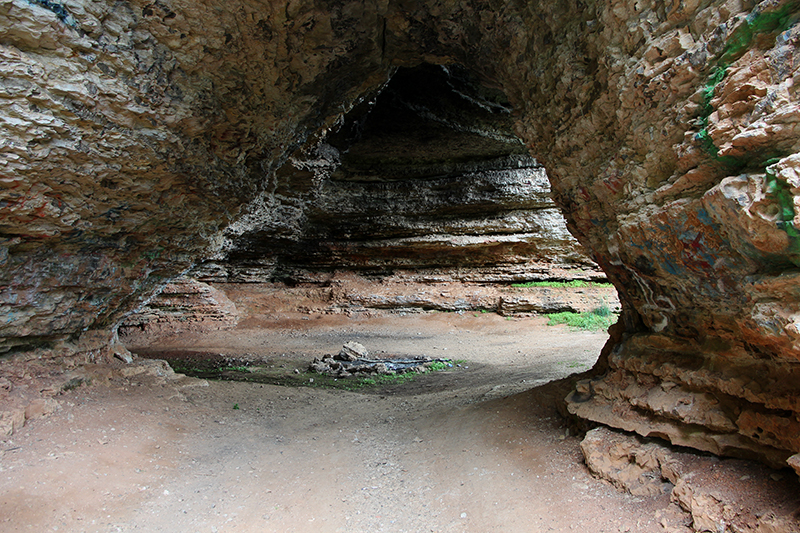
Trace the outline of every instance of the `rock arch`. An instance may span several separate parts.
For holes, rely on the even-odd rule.
[[[35,2],[13,0],[2,7],[0,55],[5,75],[2,84],[2,240],[0,251],[3,320],[0,330],[5,351],[94,358],[114,342],[114,327],[163,283],[219,249],[223,229],[248,211],[280,224],[293,215],[279,201],[274,172],[297,146],[334,125],[338,117],[383,84],[396,65],[457,63],[506,93],[519,112],[517,132],[548,170],[556,197],[576,237],[586,246],[618,288],[625,308],[597,368],[598,378],[582,384],[569,399],[570,410],[585,418],[713,452],[757,457],[778,466],[800,450],[800,349],[796,191],[798,186],[797,7],[792,1],[628,2],[363,1],[217,1]]]

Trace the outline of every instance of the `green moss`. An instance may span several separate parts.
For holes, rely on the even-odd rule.
[[[574,329],[578,329],[588,331],[596,331],[607,330],[612,324],[616,322],[618,315],[611,312],[607,306],[603,306],[589,312],[581,313],[566,312],[547,314],[548,320],[548,326],[565,324]]]
[[[612,283],[600,282],[589,282],[581,280],[573,280],[565,282],[557,281],[534,281],[512,284],[512,287],[522,288],[535,287],[566,288],[606,287],[613,287]]]

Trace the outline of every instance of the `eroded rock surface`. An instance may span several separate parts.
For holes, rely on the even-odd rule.
[[[226,231],[226,246],[217,261],[202,266],[195,276],[226,282],[309,281],[315,273],[348,270],[380,277],[406,272],[436,272],[439,280],[506,282],[539,279],[588,279],[605,277],[570,233],[560,212],[550,196],[550,186],[544,169],[530,154],[515,133],[511,106],[502,92],[481,87],[462,67],[425,65],[399,69],[376,98],[364,101],[347,114],[321,142],[299,149],[277,173],[276,197],[294,212],[290,223],[279,229],[264,221],[261,209],[238,221]]]
[[[662,518],[661,525],[668,533],[699,532],[744,532],[767,531],[798,532],[800,527],[794,515],[797,501],[792,488],[793,484],[784,474],[755,467],[750,463],[732,460],[724,461],[711,457],[701,457],[668,447],[660,443],[601,427],[588,432],[581,444],[581,450],[589,467],[595,475],[634,495],[648,497],[669,492],[671,501],[679,506],[687,515],[687,522]]]
[[[169,284],[134,314],[126,318],[119,326],[129,338],[134,335],[155,336],[164,330],[172,332],[187,328],[197,332],[206,329],[226,329],[234,327],[240,318],[234,303],[223,292],[209,285],[187,277],[180,277]]]
[[[323,229],[297,200],[304,192],[317,190],[313,169],[299,182],[277,171],[302,147],[315,145],[350,109],[375,97],[398,65],[459,64],[485,86],[501,89],[514,113],[515,131],[550,177],[555,200],[566,216],[570,230],[618,287],[624,314],[597,368],[602,374],[572,396],[569,407],[579,416],[719,453],[753,456],[780,465],[800,449],[800,327],[798,189],[798,7],[791,1],[632,2],[506,2],[435,0],[420,3],[293,0],[285,3],[251,0],[154,3],[134,1],[57,3],[5,0],[0,6],[2,169],[0,275],[3,349],[49,356],[79,353],[91,359],[113,344],[117,324],[170,280],[204,259],[224,259],[234,237],[261,227],[272,246],[288,250],[308,228]],[[363,250],[347,251],[343,225],[332,225],[336,260],[356,261]],[[396,244],[395,252],[438,250],[416,237]],[[403,212],[398,197],[418,191],[408,184],[382,196]],[[489,261],[513,255],[515,242]],[[333,191],[353,186],[345,181],[326,185]],[[375,227],[400,227],[381,217]],[[435,196],[425,207],[437,218]],[[348,199],[370,189],[362,184]]]

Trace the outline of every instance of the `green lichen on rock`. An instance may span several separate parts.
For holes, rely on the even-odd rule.
[[[718,66],[713,69],[708,82],[704,88],[702,93],[703,97],[703,106],[704,114],[703,118],[707,119],[707,118],[713,111],[711,104],[716,87],[724,78],[727,73],[727,66]]]
[[[712,69],[707,83],[702,90],[702,114],[699,119],[701,129],[694,138],[699,141],[705,152],[724,165],[733,168],[741,168],[745,164],[738,159],[728,156],[719,157],[717,148],[708,132],[708,120],[714,109],[711,103],[714,97],[716,87],[725,79],[729,66],[752,47],[757,36],[768,34],[777,34],[787,29],[796,22],[798,17],[796,13],[800,7],[800,2],[788,2],[783,5],[768,11],[757,9],[744,18],[743,22],[735,28],[727,39],[725,47],[716,64]]]
[[[745,18],[743,23],[736,27],[727,41],[725,49],[719,60],[719,65],[725,68],[751,48],[755,39],[759,35],[774,33],[779,33],[787,29],[796,19],[795,11],[800,10],[800,2],[788,2],[783,5],[768,11],[756,9]]]
[[[787,249],[788,257],[795,265],[800,266],[800,230],[794,226],[795,211],[794,198],[791,192],[789,184],[777,176],[774,166],[770,164],[773,160],[770,160],[765,170],[764,187],[765,193],[775,201],[779,208],[778,227],[784,231],[789,239],[789,245]]]

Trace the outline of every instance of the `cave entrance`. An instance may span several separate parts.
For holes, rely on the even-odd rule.
[[[271,207],[274,216],[267,220],[262,210],[229,229],[226,256],[198,269],[197,278],[231,282],[281,281],[290,285],[317,281],[327,273],[347,271],[378,279],[406,271],[415,280],[510,284],[537,281],[605,281],[605,275],[568,231],[563,216],[552,199],[546,172],[516,135],[514,110],[502,91],[485,87],[463,67],[423,64],[414,68],[400,68],[383,88],[357,105],[326,135],[299,149],[278,171],[270,188],[279,205]]]
[[[229,231],[227,256],[206,263],[151,302],[145,312],[129,319],[120,330],[129,339],[146,330],[154,316],[162,328],[165,320],[185,329],[192,323],[225,325],[244,312],[243,321],[268,325],[269,319],[302,309],[312,315],[325,313],[368,317],[382,312],[399,316],[440,312],[473,315],[496,313],[506,321],[546,316],[588,329],[604,330],[620,309],[615,290],[568,231],[560,211],[551,198],[547,174],[514,132],[514,110],[502,91],[486,87],[463,67],[425,64],[397,70],[386,85],[356,106],[327,134],[298,150],[276,174],[272,192],[280,203],[270,221],[261,214]],[[207,371],[246,366],[249,360],[207,355]],[[283,290],[281,298],[265,296],[256,310],[243,299],[257,300],[273,288]],[[439,357],[443,355],[405,350],[403,357]],[[225,299],[226,310],[208,303]],[[586,362],[572,362],[573,368],[586,369]],[[383,347],[372,344],[370,351],[386,352]],[[178,358],[173,361],[183,369],[188,367]],[[188,355],[196,363],[203,354]]]
[[[312,359],[337,354],[340,347],[319,339],[323,349],[297,348],[289,361],[265,367],[253,352],[227,353],[210,346],[205,350],[160,349],[144,341],[154,319],[162,330],[166,322],[185,330],[230,326],[236,322],[275,330],[273,321],[291,323],[301,311],[307,320],[333,314],[348,317],[458,315],[458,321],[434,320],[425,339],[436,338],[436,330],[462,344],[458,329],[471,318],[477,328],[497,326],[477,323],[485,313],[498,316],[511,336],[523,331],[509,322],[531,321],[528,325],[562,321],[574,328],[604,332],[620,311],[616,291],[568,231],[560,211],[551,198],[547,174],[514,132],[514,110],[502,90],[488,88],[461,66],[422,65],[398,69],[386,85],[353,108],[328,134],[296,151],[275,176],[274,195],[282,203],[274,212],[291,214],[286,219],[258,217],[230,232],[227,255],[201,266],[187,278],[179,280],[120,328],[123,336],[140,353],[169,360],[176,368],[198,376],[301,385],[315,378],[305,373]],[[459,345],[445,342],[414,348],[420,336],[411,334],[408,345],[385,346],[370,333],[363,333],[370,356],[447,359],[454,369],[467,366],[468,356],[459,355]],[[588,369],[600,351],[602,340],[591,338],[591,352],[577,347],[578,359],[559,347],[572,345],[565,339],[553,340],[552,352],[561,354],[567,373]],[[523,376],[508,377],[516,383],[540,384],[565,373],[536,367]],[[516,337],[497,344],[508,348],[517,367],[532,349]],[[363,339],[331,332],[341,344]],[[343,386],[317,376],[316,385]],[[481,363],[506,359],[497,354]],[[493,375],[496,387],[504,380]],[[529,356],[541,361],[543,354]]]

